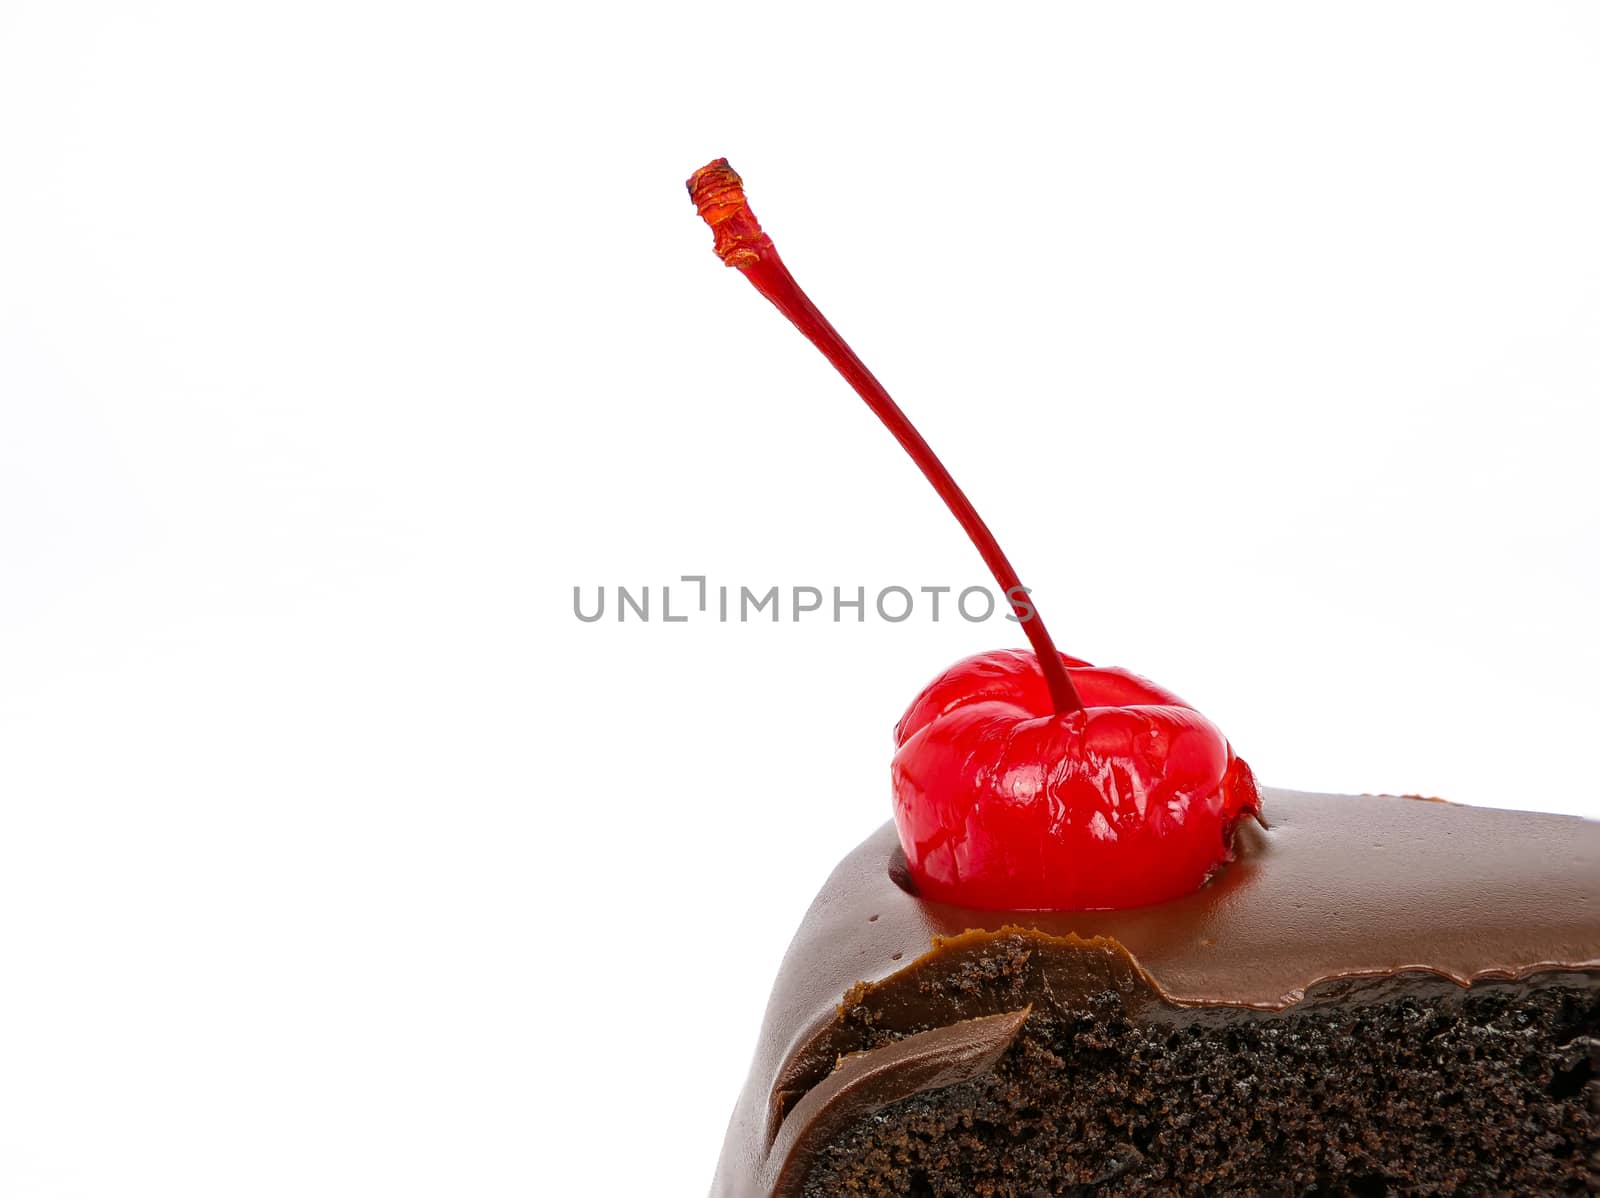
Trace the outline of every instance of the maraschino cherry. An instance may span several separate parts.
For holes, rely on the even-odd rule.
[[[1176,897],[1200,887],[1231,855],[1234,827],[1243,816],[1260,812],[1253,774],[1214,724],[1170,692],[1123,669],[1093,666],[1058,652],[1018,576],[966,496],[887,392],[795,282],[748,206],[740,178],[723,158],[696,171],[687,182],[690,196],[715,235],[715,248],[816,345],[906,449],[964,528],[1016,613],[1033,650],[996,650],[956,663],[918,695],[897,726],[892,776],[896,824],[911,876],[924,899],[992,910],[1095,909],[1130,907]]]

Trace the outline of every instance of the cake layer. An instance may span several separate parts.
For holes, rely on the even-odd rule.
[[[1579,972],[1544,972],[1522,982],[1482,981],[1467,989],[1428,973],[1349,979],[1313,987],[1304,1001],[1278,1012],[1212,1007],[1208,1018],[1176,1025],[1153,1023],[1118,991],[1062,998],[1044,981],[1055,950],[1004,936],[972,950],[967,965],[989,965],[992,992],[1030,994],[1035,1002],[1013,1015],[977,1018],[898,1039],[871,1025],[869,1009],[856,1016],[871,1048],[848,1055],[783,1121],[769,1193],[798,1198],[1041,1198],[1044,1194],[1108,1198],[1215,1198],[1222,1195],[1408,1196],[1579,1195],[1596,1178],[1596,1048],[1600,1043],[1600,988]],[[946,1037],[961,1050],[947,1059],[934,1040]]]
[[[1456,992],[1563,984],[1585,990],[1600,985],[1600,826],[1577,818],[1473,808],[1415,799],[1317,795],[1268,789],[1262,796],[1266,825],[1240,828],[1236,859],[1207,886],[1183,898],[1143,908],[1102,912],[986,912],[926,902],[911,892],[892,825],[885,825],[842,862],[812,905],[788,953],[771,997],[751,1073],[730,1124],[713,1194],[734,1198],[803,1192],[806,1175],[834,1137],[863,1118],[944,1086],[973,1087],[1049,1011],[1087,1011],[1113,998],[1122,1020],[1178,1028],[1242,1021],[1255,1026],[1325,1006],[1390,1002],[1403,990],[1435,1003]]]

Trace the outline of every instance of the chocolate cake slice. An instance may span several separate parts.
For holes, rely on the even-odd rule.
[[[929,902],[914,894],[893,826],[885,825],[840,864],[812,906],[789,950],[771,998],[752,1070],[732,1118],[713,1188],[715,1198],[893,1196],[1288,1194],[1560,1195],[1597,1191],[1600,1110],[1600,825],[1571,817],[1472,808],[1414,799],[1263,791],[1267,824],[1239,828],[1236,859],[1207,886],[1178,899],[1118,911],[994,913]]]

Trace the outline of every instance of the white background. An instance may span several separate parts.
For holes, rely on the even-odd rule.
[[[681,181],[708,158],[729,155],[793,270],[914,416],[995,527],[1067,651],[1145,672],[1206,710],[1271,785],[1423,793],[1474,803],[1595,814],[1600,516],[1594,473],[1600,374],[1600,9],[1588,4],[964,6],[91,3],[0,0],[0,1191],[9,1198],[88,1196],[695,1194],[705,1190],[780,954],[831,864],[888,814],[889,729],[921,683],[960,655],[1021,640],[1005,622],[579,623],[572,587],[663,585],[689,572],[738,587],[981,584],[978,558],[892,441],[814,352],[713,254]]]

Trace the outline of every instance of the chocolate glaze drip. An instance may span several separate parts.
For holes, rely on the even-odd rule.
[[[838,866],[811,907],[785,958],[767,1010],[751,1073],[733,1114],[712,1194],[718,1198],[798,1193],[810,1156],[842,1125],[891,1101],[980,1074],[994,1067],[1026,1020],[1013,990],[983,985],[980,968],[1006,952],[1032,961],[1041,999],[1063,1003],[1117,989],[1131,1012],[1152,1022],[1268,1015],[1299,1003],[1367,1001],[1409,984],[1449,988],[1584,972],[1600,982],[1600,824],[1571,817],[1496,810],[1382,796],[1334,796],[1266,789],[1262,806],[1271,826],[1240,828],[1235,861],[1198,892],[1150,907],[1100,912],[989,912],[921,901],[910,889],[892,824],[880,828]],[[907,1038],[862,1053],[861,1025],[845,1013],[869,1008],[873,1028]]]

